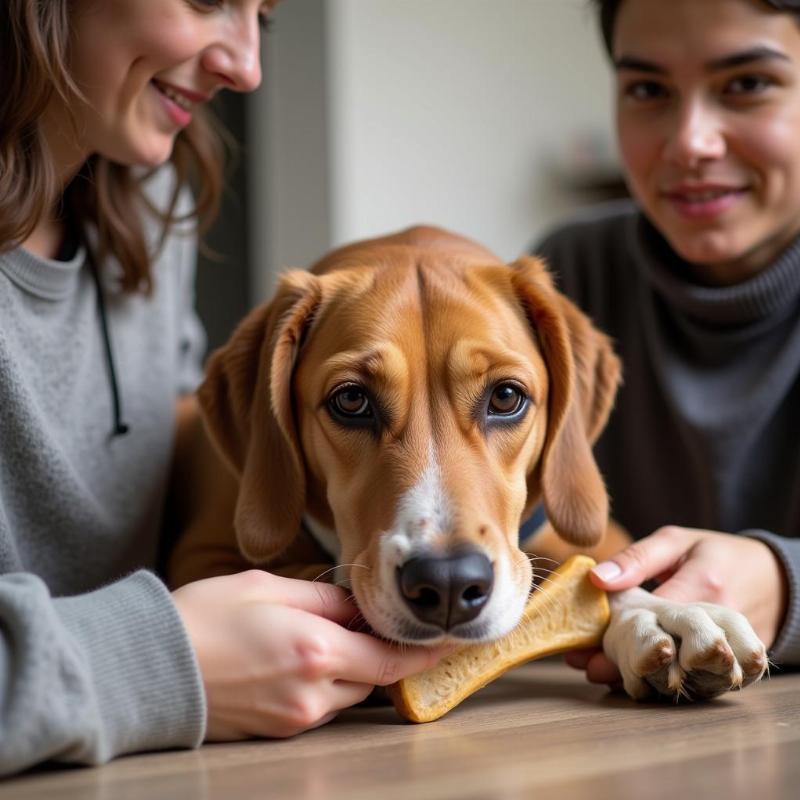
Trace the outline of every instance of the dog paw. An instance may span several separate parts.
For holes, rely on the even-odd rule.
[[[637,699],[652,699],[655,695],[678,699],[707,700],[734,689],[739,689],[761,679],[768,666],[766,649],[742,614],[724,607],[706,603],[681,603],[656,597],[640,589],[634,589],[611,596],[612,616],[603,641],[604,652],[620,668],[626,693]]]

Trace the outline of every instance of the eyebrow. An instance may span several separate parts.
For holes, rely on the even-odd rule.
[[[734,53],[708,62],[705,66],[708,71],[713,71],[732,68],[760,61],[783,61],[787,62],[791,60],[785,53],[767,46],[758,46],[743,51]],[[629,70],[660,75],[667,75],[667,70],[655,63],[642,59],[626,56],[622,56],[614,61],[615,70]]]

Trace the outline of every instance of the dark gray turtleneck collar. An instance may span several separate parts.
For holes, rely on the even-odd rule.
[[[771,265],[753,277],[734,285],[719,287],[704,286],[691,280],[691,266],[678,257],[649,221],[640,213],[629,230],[631,237],[630,245],[649,283],[672,308],[699,323],[725,327],[737,327],[773,320],[777,323],[794,310],[800,297],[800,238],[796,239]]]

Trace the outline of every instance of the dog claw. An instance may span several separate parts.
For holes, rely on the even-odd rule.
[[[710,648],[693,659],[691,669],[694,669],[711,672],[717,674],[724,674],[730,672],[736,663],[734,655],[732,651],[726,642],[719,641]]]
[[[655,693],[662,698],[677,701],[682,697],[692,701],[709,700],[729,691],[742,688],[759,680],[768,668],[766,650],[745,618],[739,613],[723,607],[705,603],[680,603],[644,593],[640,590],[629,590],[616,596],[612,605],[614,612],[603,643],[607,653],[620,667],[626,688],[635,699],[645,699]]]

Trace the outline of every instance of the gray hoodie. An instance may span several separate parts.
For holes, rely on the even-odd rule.
[[[0,775],[49,759],[97,764],[125,752],[200,744],[205,730],[204,692],[194,654],[168,591],[153,573],[173,439],[175,401],[179,392],[191,390],[199,380],[203,333],[193,311],[195,236],[176,234],[169,239],[155,262],[155,291],[151,297],[123,294],[106,280],[107,313],[127,435],[112,437],[113,415],[108,366],[99,322],[97,293],[82,248],[68,262],[38,259],[22,249],[0,254]],[[153,179],[153,198],[161,197],[168,187],[164,176]],[[102,273],[114,276],[113,262]]]

